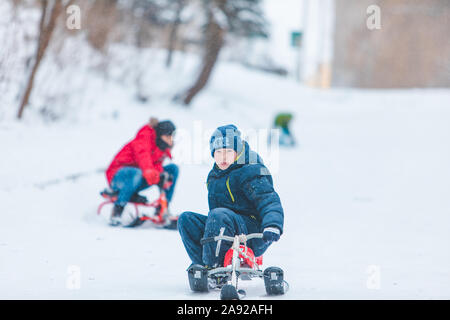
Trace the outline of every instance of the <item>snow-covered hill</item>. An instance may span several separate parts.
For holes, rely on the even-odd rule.
[[[279,242],[272,245],[264,257],[266,266],[277,265],[284,269],[291,289],[282,299],[429,299],[450,298],[450,181],[450,126],[450,92],[446,90],[365,91],[351,90],[322,91],[305,88],[289,80],[247,70],[240,66],[222,62],[215,71],[211,84],[189,109],[171,104],[168,95],[154,93],[147,105],[136,102],[129,86],[111,82],[96,88],[94,75],[95,100],[91,109],[81,107],[79,117],[50,124],[42,123],[31,107],[24,122],[6,121],[0,122],[0,137],[2,152],[0,159],[0,298],[49,299],[217,299],[219,292],[202,295],[190,293],[185,270],[190,263],[178,233],[146,226],[138,229],[111,228],[95,212],[100,200],[99,192],[107,183],[101,170],[107,166],[114,155],[151,116],[173,120],[179,128],[174,160],[182,170],[171,210],[177,213],[187,210],[208,213],[205,179],[212,163],[206,142],[211,131],[220,124],[236,123],[244,132],[270,127],[273,115],[279,111],[292,111],[295,115],[294,132],[300,145],[295,149],[280,149],[268,154],[275,184],[285,210],[285,233]],[[166,79],[155,75],[144,82],[149,88],[162,87],[158,92],[167,92],[187,63],[179,63]],[[262,280],[241,283],[252,299],[267,299]],[[80,288],[73,283],[79,270]]]

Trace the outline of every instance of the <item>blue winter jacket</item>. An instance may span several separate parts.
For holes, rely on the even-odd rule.
[[[227,208],[238,214],[247,216],[257,221],[261,225],[261,230],[267,227],[276,227],[283,233],[284,214],[280,199],[273,187],[273,182],[272,177],[257,153],[251,150],[247,142],[244,142],[244,150],[235,162],[230,167],[225,170],[220,170],[215,163],[213,168],[210,172],[207,179],[209,210],[222,207]]]

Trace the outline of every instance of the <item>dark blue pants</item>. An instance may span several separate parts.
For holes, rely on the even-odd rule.
[[[295,140],[290,131],[288,127],[281,127],[281,130],[279,140],[280,145],[285,146],[294,146],[295,144]]]
[[[237,214],[231,210],[226,208],[217,208],[210,211],[207,216],[191,212],[185,212],[180,215],[178,222],[178,227],[183,243],[192,263],[212,267],[219,265],[223,265],[224,258],[226,253],[233,243],[226,241],[221,242],[218,256],[216,256],[217,242],[208,243],[202,246],[200,240],[203,238],[211,237],[219,235],[221,227],[224,228],[224,235],[231,236],[238,234],[245,234],[261,232],[259,224],[256,221],[249,217]],[[254,252],[255,256],[261,256],[266,250],[270,244],[265,243],[262,239],[253,239],[248,241],[248,245]]]
[[[119,205],[124,206],[128,203],[131,197],[136,193],[150,187],[144,177],[140,168],[132,167],[123,167],[115,174],[111,183],[111,188],[119,193],[117,201],[115,203]],[[166,192],[166,196],[169,203],[173,196],[175,186],[178,175],[179,170],[177,165],[173,164],[168,165],[163,167],[164,170],[173,176],[173,182],[170,188]]]

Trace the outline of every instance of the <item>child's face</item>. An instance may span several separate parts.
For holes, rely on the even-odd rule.
[[[232,164],[233,164],[237,157],[237,153],[232,149],[219,149],[215,151],[214,155],[214,159],[216,163],[216,164],[221,170],[225,170]]]
[[[174,147],[173,146],[173,135],[161,135],[161,140],[162,140],[169,145],[170,148]]]

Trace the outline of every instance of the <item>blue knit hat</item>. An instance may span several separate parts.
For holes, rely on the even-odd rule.
[[[239,155],[243,149],[243,143],[241,137],[241,133],[235,125],[230,124],[228,125],[222,126],[218,128],[214,131],[210,140],[210,148],[212,157],[214,157],[214,152],[218,149],[234,149]]]

